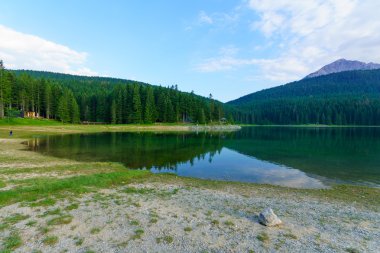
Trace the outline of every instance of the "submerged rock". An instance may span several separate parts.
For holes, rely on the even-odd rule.
[[[276,226],[282,224],[282,222],[273,211],[272,209],[268,207],[264,211],[259,214],[259,222],[264,225],[267,226]]]

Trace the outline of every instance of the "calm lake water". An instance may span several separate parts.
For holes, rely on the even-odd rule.
[[[32,150],[53,156],[73,159],[81,161],[109,161],[123,163],[126,167],[136,169],[148,169],[155,173],[171,172],[183,176],[210,179],[262,183],[300,188],[322,188],[334,183],[356,184],[376,187],[380,187],[380,128],[303,128],[281,127],[243,127],[241,131],[221,134],[209,133],[109,133],[68,135],[39,138],[29,141],[29,145]]]

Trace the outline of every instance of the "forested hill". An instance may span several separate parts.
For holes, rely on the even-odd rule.
[[[0,69],[0,118],[6,116],[17,115],[21,112],[33,112],[42,117],[56,119],[64,122],[77,123],[84,121],[122,124],[127,123],[181,122],[205,123],[218,121],[225,116],[223,104],[213,99],[203,97],[190,93],[178,91],[177,86],[165,87],[157,86],[135,81],[102,77],[87,77],[39,71],[17,70],[8,70]]]
[[[380,125],[380,70],[361,70],[357,71],[352,71],[342,72],[311,78],[305,79],[280,86],[253,93],[227,103],[233,106],[240,111],[235,116],[238,121],[246,123],[265,124],[333,124]]]
[[[312,97],[322,97],[348,95],[360,95],[364,94],[371,95],[380,94],[380,69],[376,70],[371,70],[349,71],[331,74],[312,78],[304,79],[283,85],[253,93],[229,102],[227,104],[236,105],[248,105],[258,100],[289,98]]]

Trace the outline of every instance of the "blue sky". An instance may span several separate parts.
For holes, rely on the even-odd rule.
[[[165,86],[177,84],[181,90],[194,92],[206,96],[211,92],[216,99],[227,101],[255,91],[296,80],[332,61],[341,58],[380,62],[380,21],[377,12],[380,8],[379,1],[363,0],[268,0],[264,1],[254,0],[229,1],[223,0],[193,0],[189,1],[149,0],[144,1],[130,0],[126,1],[74,0],[10,0],[1,2],[0,21],[0,57],[8,68],[22,68],[79,74],[109,76],[137,80]]]

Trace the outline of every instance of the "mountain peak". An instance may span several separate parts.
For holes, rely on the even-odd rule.
[[[305,77],[306,78],[310,78],[339,72],[348,71],[359,70],[363,70],[380,69],[380,64],[370,62],[368,63],[358,61],[354,60],[347,60],[343,58],[335,61],[327,65],[326,65],[317,71],[310,74]]]

